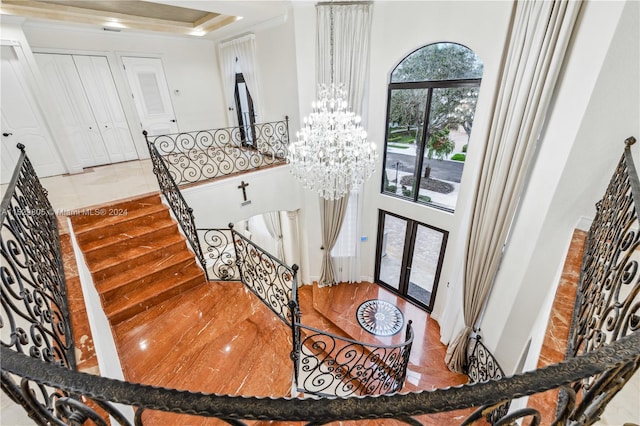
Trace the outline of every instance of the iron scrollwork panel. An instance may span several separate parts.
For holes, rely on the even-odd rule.
[[[638,271],[640,263],[640,233],[636,202],[640,199],[638,178],[630,150],[635,139],[629,138],[623,155],[603,197],[596,205],[596,214],[588,235],[581,271],[567,352],[568,358],[596,350],[640,329],[640,275]],[[575,384],[574,391],[580,398],[580,405],[591,405],[590,412],[596,412],[602,409],[628,379],[621,371],[616,380],[606,379],[611,375],[606,372],[601,375]],[[568,398],[565,393],[561,398]]]
[[[481,341],[480,335],[476,335],[468,345],[467,360],[467,374],[471,383],[483,382],[490,380],[498,380],[505,377],[504,372],[495,358],[489,350]],[[507,415],[510,404],[510,400],[488,410],[483,410],[483,414],[491,424],[495,424]]]
[[[226,176],[279,163],[284,163],[287,151],[288,141],[288,129],[286,121],[253,124],[251,134],[254,139],[248,143],[245,129],[238,127],[226,128],[157,136],[149,143],[157,149],[159,157],[165,165],[175,183],[179,186],[202,181],[222,176]]]
[[[344,397],[356,395],[382,395],[400,391],[404,384],[413,338],[410,320],[407,325],[406,342],[398,345],[381,345],[367,344],[331,334],[302,324],[295,324],[304,335],[299,345],[297,382],[299,392],[320,395],[332,395]]]
[[[1,344],[14,350],[45,361],[75,368],[74,347],[66,295],[66,289],[56,217],[28,157],[23,153],[17,170],[2,201],[2,221],[0,250],[2,254],[2,263],[0,267],[2,302],[2,315],[0,319]]]
[[[234,230],[232,230],[238,268],[241,281],[255,294],[277,315],[290,327],[294,318],[289,304],[291,300],[296,300],[296,273],[294,268],[288,266]]]
[[[240,277],[236,262],[236,256],[231,229],[197,229],[202,246],[205,259],[207,278],[210,281],[239,281]]]
[[[205,266],[205,260],[200,245],[192,208],[186,202],[180,191],[178,186],[160,156],[154,145],[147,141],[153,167],[153,171],[156,176],[160,189],[172,210],[199,262],[204,270]]]

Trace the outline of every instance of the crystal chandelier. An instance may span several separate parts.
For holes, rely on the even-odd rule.
[[[348,109],[345,90],[339,84],[319,85],[319,99],[312,103],[312,113],[304,119],[304,127],[296,135],[297,140],[290,145],[287,160],[291,167],[291,172],[306,188],[318,192],[321,197],[328,200],[340,199],[354,187],[360,185],[371,176],[375,168],[377,157],[375,144],[367,141],[367,134],[360,124],[360,118]]]

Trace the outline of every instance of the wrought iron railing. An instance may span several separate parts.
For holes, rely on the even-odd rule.
[[[295,323],[303,336],[300,341],[296,342],[297,354],[294,364],[297,369],[296,381],[298,388],[298,392],[317,395],[333,395],[343,397],[353,396],[390,394],[401,391],[404,383],[413,340],[412,321],[408,321],[405,334],[405,341],[395,345],[368,344],[332,334],[300,323]]]
[[[202,268],[206,270],[206,262],[200,244],[192,208],[186,202],[179,188],[154,145],[150,143],[147,138],[147,143],[152,163],[154,173],[157,179],[160,189],[171,209],[185,236],[196,256]],[[146,130],[142,133],[147,137]]]
[[[634,204],[638,197],[618,188],[631,187],[634,193],[639,187],[628,151],[625,156],[629,164],[619,168],[605,197],[598,207],[598,213],[591,231],[583,268],[574,327],[581,327],[572,333],[574,355],[563,362],[514,376],[450,388],[411,393],[344,398],[266,398],[207,394],[135,384],[81,373],[69,368],[73,364],[68,315],[64,314],[64,303],[58,304],[57,299],[65,293],[50,276],[62,274],[54,243],[48,243],[48,238],[57,238],[51,207],[40,199],[44,194],[26,157],[15,175],[18,189],[6,192],[13,201],[2,202],[2,310],[0,359],[2,366],[2,389],[17,402],[24,405],[38,424],[57,423],[82,424],[88,417],[99,423],[102,417],[84,404],[90,399],[106,410],[121,424],[130,424],[107,401],[136,407],[135,424],[141,424],[141,412],[147,409],[217,418],[236,425],[245,424],[239,420],[306,421],[310,424],[322,424],[333,421],[394,418],[409,424],[421,424],[415,417],[473,407],[481,407],[461,423],[467,425],[494,408],[512,399],[561,387],[568,395],[560,403],[557,418],[553,424],[589,425],[595,422],[608,402],[640,366],[640,341],[635,244],[638,226]],[[13,294],[18,294],[20,303],[28,307],[23,319],[35,321],[22,333],[11,323]],[[526,417],[535,419],[540,417],[536,408],[526,408],[509,414],[499,421],[504,424]],[[52,288],[54,296],[42,296],[40,291],[27,291],[20,288],[27,282],[39,288]],[[60,343],[43,343],[52,335],[42,332],[49,324],[60,337]],[[604,229],[608,230],[602,238],[613,248],[614,252],[595,250]],[[586,311],[595,316],[594,324],[604,324],[600,332],[589,332],[593,324],[586,319]],[[592,288],[601,289],[614,303],[608,308]],[[69,352],[65,364],[55,358]],[[291,306],[293,322],[298,322],[299,316]],[[609,312],[617,313],[612,321],[605,320]],[[42,207],[47,211],[44,219],[38,217]],[[585,284],[586,278],[594,275],[593,284]],[[51,350],[40,349],[61,347],[50,357]],[[610,267],[611,272],[602,274],[598,270]],[[616,252],[621,252],[623,261],[618,263]],[[591,305],[602,308],[589,311]],[[24,271],[25,279],[16,270]],[[628,296],[620,298],[629,289]]]
[[[277,164],[285,164],[289,141],[288,128],[288,116],[282,121],[255,124],[251,126],[252,131],[247,133],[244,127],[234,127],[156,136],[150,136],[144,132],[148,145],[155,147],[175,183],[180,186],[198,182],[222,176],[226,176]],[[246,139],[249,133],[252,140]]]
[[[468,375],[470,383],[475,383],[503,379],[506,375],[491,352],[481,341],[481,336],[477,333],[470,341],[468,347],[466,373]],[[501,419],[507,415],[510,405],[510,400],[496,407],[494,407],[485,414],[486,419],[492,424],[496,424]]]
[[[28,356],[48,364],[58,365],[75,370],[76,365],[60,243],[57,218],[47,198],[47,193],[40,183],[22,144],[18,144],[20,156],[11,180],[3,197],[0,211],[2,264],[0,268],[2,303],[2,315],[0,322],[2,347]],[[21,388],[5,373],[3,364],[2,388],[16,402],[23,403],[32,398],[40,398],[41,404],[36,404],[27,412],[35,420],[41,422],[48,418],[48,409],[53,409],[51,395],[57,395],[57,399],[69,397],[65,392],[57,392],[35,382],[29,395],[24,395],[26,387]]]
[[[278,316],[290,327],[293,323],[294,314],[290,307],[290,301],[298,303],[297,288],[297,273],[298,267],[294,265],[290,267],[252,242],[233,229],[233,224],[229,224],[233,238],[235,248],[236,262],[239,272],[240,280]]]
[[[637,219],[640,206],[640,183],[630,148],[637,141],[632,137],[626,140],[624,153],[602,199],[596,204],[596,215],[590,228],[584,251],[577,293],[567,349],[567,358],[597,350],[604,345],[612,343],[627,335],[640,332],[640,224]],[[603,409],[607,402],[629,379],[637,369],[637,365],[633,368],[624,368],[619,371],[607,371],[588,380],[574,383],[574,390],[578,395],[592,393],[605,400],[597,409]]]
[[[232,232],[230,228],[217,228],[215,229],[197,229],[200,243],[205,260],[206,267],[205,269],[208,281],[240,281],[240,274],[236,262],[236,256]]]

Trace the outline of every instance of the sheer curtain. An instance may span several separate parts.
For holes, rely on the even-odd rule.
[[[275,240],[277,249],[276,250],[276,257],[283,262],[286,263],[283,238],[283,233],[281,221],[280,212],[274,211],[262,214],[263,219],[267,229],[271,237]]]
[[[234,47],[232,43],[230,42],[219,45],[219,57],[224,94],[227,105],[227,124],[231,127],[238,126],[238,120],[235,111],[235,92],[236,70],[236,56]]]
[[[331,256],[334,262],[336,282],[349,283],[356,283],[361,281],[360,261],[360,257],[361,211],[361,196],[359,188],[353,189],[349,196],[345,214],[342,226],[336,242],[331,252]]]
[[[368,77],[368,68],[370,49],[370,30],[372,18],[372,3],[337,4],[325,3],[316,5],[317,15],[317,72],[316,79],[319,84],[341,83],[347,91],[349,106],[355,114],[361,114],[364,94]]]
[[[372,16],[372,3],[337,4],[325,3],[316,5],[317,19],[317,70],[316,79],[319,84],[342,83],[348,94],[347,98],[350,109],[357,114],[361,114],[367,79],[370,48],[370,31]],[[360,255],[357,240],[360,216],[359,212],[360,200],[356,189],[355,196],[353,191],[339,203],[320,199],[321,209],[327,217],[331,217],[333,221],[321,221],[324,248],[320,285],[331,285],[337,282],[360,282]],[[346,242],[355,231],[355,238],[350,240],[355,249],[347,251],[348,242],[342,243],[340,248],[334,250],[334,244],[340,232]],[[339,224],[334,237],[331,230],[325,227]],[[340,231],[340,225],[344,222],[347,229]],[[334,260],[337,264],[338,275],[335,275]],[[347,205],[353,206],[350,210]]]
[[[230,126],[238,126],[237,117],[234,111],[235,107],[235,80],[238,69],[243,75],[249,92],[253,101],[254,111],[257,117],[261,112],[260,91],[256,59],[255,37],[254,33],[219,44],[219,52],[225,97],[228,105],[228,121]]]
[[[524,183],[564,57],[581,5],[581,1],[555,0],[536,0],[532,1],[518,1],[515,6],[511,32],[489,136],[486,145],[478,189],[472,212],[469,236],[466,253],[462,295],[462,308],[464,325],[448,348],[445,362],[451,370],[462,372],[465,363],[468,338],[476,325],[487,300],[496,274],[503,248]]]

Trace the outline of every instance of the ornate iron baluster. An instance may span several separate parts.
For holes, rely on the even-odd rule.
[[[207,180],[222,176],[226,176],[286,162],[289,141],[288,130],[288,117],[283,121],[278,121],[266,123],[259,123],[252,126],[254,140],[252,146],[247,147],[243,139],[244,129],[239,127],[226,128],[147,137],[147,143],[156,148],[158,156],[163,162],[174,182],[180,186]]]
[[[278,259],[250,241],[233,229],[233,224],[229,224],[232,233],[236,255],[236,261],[241,281],[277,315],[287,324],[291,326],[293,319],[293,313],[289,306],[289,302],[294,299],[297,305],[297,266],[289,267]]]
[[[298,381],[298,392],[319,395],[334,395],[343,397],[358,395],[377,395],[388,394],[400,391],[404,383],[413,337],[411,321],[407,322],[405,341],[396,345],[382,345],[370,344],[339,336],[302,324],[296,324],[306,336],[300,343]]]
[[[235,249],[231,229],[219,228],[221,229],[197,229],[198,233],[205,255],[207,279],[210,281],[239,281],[240,277],[236,262]]]
[[[203,269],[206,270],[206,263],[199,241],[192,208],[188,206],[178,186],[174,180],[165,163],[161,158],[157,150],[153,144],[149,142],[146,131],[143,131],[151,157],[153,167],[153,171],[158,181],[160,189],[172,210],[199,262]]]
[[[0,267],[2,302],[2,315],[0,319],[1,341],[2,346],[48,363],[55,364],[71,369],[76,368],[73,338],[69,313],[57,218],[47,198],[47,193],[40,183],[22,144],[18,144],[20,156],[11,180],[3,197],[0,211],[2,263]],[[37,410],[42,405],[28,402],[39,398],[50,408],[54,398],[69,396],[39,385],[27,394],[7,375],[2,372],[2,387],[13,400],[29,407],[28,413],[34,420],[43,422],[47,415],[47,410]]]

